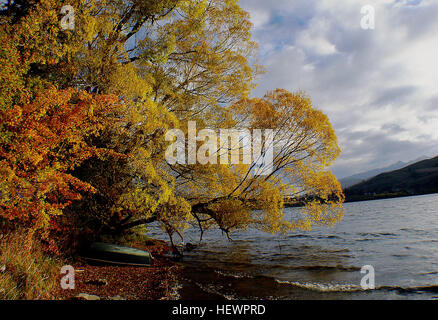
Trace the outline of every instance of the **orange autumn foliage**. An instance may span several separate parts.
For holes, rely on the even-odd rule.
[[[86,160],[94,156],[104,156],[112,151],[92,146],[88,141],[99,134],[109,121],[115,121],[110,115],[112,108],[117,108],[116,96],[93,96],[87,93],[72,89],[58,90],[53,87],[37,92],[35,99],[30,103],[0,111],[0,120],[8,136],[0,142],[0,222],[28,227],[32,234],[39,233],[42,238],[47,240],[52,250],[56,250],[53,239],[48,239],[49,232],[53,225],[53,218],[62,214],[62,210],[74,200],[80,200],[83,192],[95,192],[94,187],[72,176],[69,172]]]

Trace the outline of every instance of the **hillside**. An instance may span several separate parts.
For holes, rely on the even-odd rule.
[[[357,184],[365,180],[369,179],[382,173],[393,171],[403,168],[407,166],[423,160],[431,158],[427,156],[422,156],[414,160],[408,162],[398,161],[398,162],[383,168],[374,169],[356,174],[346,177],[342,178],[339,180],[341,184],[343,189],[345,189]]]
[[[390,197],[435,193],[438,193],[438,157],[421,161],[397,170],[380,174],[368,180],[364,181],[344,190],[348,201],[351,201]]]

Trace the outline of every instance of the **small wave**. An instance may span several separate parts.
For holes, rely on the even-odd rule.
[[[364,289],[360,286],[351,284],[333,284],[329,283],[327,284],[308,282],[302,282],[286,281],[275,279],[276,282],[280,284],[284,284],[296,287],[313,291],[329,293],[344,292],[366,292],[371,290]],[[401,294],[420,293],[438,293],[438,285],[431,286],[413,287],[407,288],[396,286],[381,286],[373,289],[373,291],[377,290],[390,291],[395,291]]]
[[[364,238],[357,238],[352,240],[357,241],[364,242],[367,241],[373,241],[376,239]]]
[[[297,234],[295,235],[289,235],[288,238],[311,238],[314,236],[309,235],[305,235]]]
[[[349,252],[351,251],[347,248],[342,249],[332,250],[329,252],[334,253],[338,253]]]
[[[399,235],[392,233],[386,232],[368,233],[364,232],[366,233],[359,233],[357,234],[363,238],[359,238],[353,239],[356,241],[371,241],[383,238],[392,237],[396,237]]]
[[[297,266],[289,267],[289,269],[296,270],[300,270],[319,271],[329,270],[348,271],[358,271],[362,269],[360,267],[352,266],[345,266],[339,265],[335,266],[317,265],[310,265],[308,266]]]
[[[276,282],[281,284],[285,284],[300,288],[321,292],[346,292],[365,291],[360,286],[349,284],[325,284],[308,282],[302,283],[300,282],[284,281],[276,279]]]
[[[438,293],[438,285],[434,285],[430,286],[411,287],[407,288],[401,287],[394,286],[396,287],[388,286],[384,286],[377,288],[380,290],[394,291],[398,291],[400,293],[419,293],[423,292],[434,293]]]
[[[317,237],[319,239],[343,239],[342,237],[335,235],[322,235]]]
[[[226,272],[218,270],[215,270],[214,272],[219,275],[227,277],[232,277],[237,279],[250,278],[248,279],[253,278],[253,276],[243,273],[236,273]]]
[[[398,235],[393,233],[387,232],[375,232],[377,233],[362,232],[357,234],[364,237],[369,237],[369,236],[373,237],[388,236],[396,236]]]
[[[420,241],[423,243],[431,242],[434,243],[438,242],[438,239],[427,239],[425,240]]]
[[[412,228],[404,228],[400,229],[400,231],[412,233],[419,234],[427,234],[427,231],[423,230],[416,229]]]
[[[216,288],[213,284],[210,284],[204,285],[198,282],[194,282],[195,285],[205,292],[216,295],[221,296],[227,300],[236,300],[237,298],[233,295],[229,294],[225,294],[219,291],[220,288]]]
[[[377,233],[377,235],[382,236],[397,236],[397,234],[384,232],[380,232],[382,233]]]

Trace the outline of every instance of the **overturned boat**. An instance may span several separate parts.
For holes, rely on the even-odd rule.
[[[105,264],[123,265],[134,266],[147,266],[151,264],[152,256],[149,252],[135,248],[112,244],[97,242],[90,245],[84,252],[82,256],[88,261],[93,262]]]

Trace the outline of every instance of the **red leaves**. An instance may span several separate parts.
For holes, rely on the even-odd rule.
[[[68,172],[89,158],[96,155],[109,154],[114,155],[111,151],[97,148],[87,143],[87,138],[97,135],[109,122],[114,120],[107,116],[108,111],[116,103],[116,97],[112,96],[93,97],[89,94],[71,89],[61,90],[52,87],[46,90],[38,92],[32,103],[14,107],[0,112],[0,118],[3,125],[0,129],[1,138],[0,144],[0,218],[14,221],[28,226],[35,230],[48,230],[54,225],[50,223],[53,216],[62,215],[62,210],[73,201],[81,199],[83,193],[96,192],[92,186],[72,176]]]

